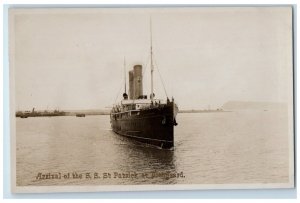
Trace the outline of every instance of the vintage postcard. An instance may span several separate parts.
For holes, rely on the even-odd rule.
[[[265,7],[193,7],[131,8],[9,8],[9,59],[10,81],[11,155],[12,191],[16,193],[31,192],[65,192],[149,190],[233,189],[250,188],[294,188],[294,125],[293,88],[293,6]]]

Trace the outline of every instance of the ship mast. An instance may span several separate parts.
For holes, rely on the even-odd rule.
[[[125,89],[125,93],[127,93],[126,88],[126,65],[125,56],[124,58],[124,77]]]
[[[126,67],[125,56],[124,59],[124,81],[125,93],[124,91],[123,96],[124,100],[127,100],[128,98],[126,87]]]
[[[151,92],[150,96],[152,103],[154,98],[153,89],[153,73],[154,69],[153,64],[153,56],[152,41],[152,21],[150,17],[150,49],[151,59],[150,63],[151,69]]]

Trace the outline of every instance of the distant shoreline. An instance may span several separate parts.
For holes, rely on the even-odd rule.
[[[243,110],[261,110],[266,111],[276,109],[281,109],[287,106],[287,105],[283,103],[261,102],[254,102],[234,101],[230,101],[225,103],[222,107],[215,109],[195,109],[179,110],[178,114],[179,113],[220,113],[236,111]],[[72,110],[54,110],[50,111],[46,110],[36,110],[33,107],[32,111],[17,111],[16,113],[16,117],[20,117],[24,118],[31,117],[42,117],[65,116],[74,116],[81,117],[95,115],[110,115],[110,110],[106,109],[102,109]]]
[[[29,117],[47,117],[66,116],[75,116],[80,117],[98,115],[110,115],[110,112],[100,111],[88,111],[81,110],[77,111],[60,111],[60,115],[56,114],[54,115],[50,113],[46,114],[42,113],[44,111],[39,111],[32,113],[33,112],[29,112],[23,113],[26,111],[20,111],[16,112],[16,117],[26,118]],[[231,111],[217,110],[181,110],[177,113],[216,113],[229,112]]]
[[[179,113],[208,113],[223,112],[227,112],[229,111],[225,111],[223,110],[218,109],[216,110],[179,110],[178,114]]]

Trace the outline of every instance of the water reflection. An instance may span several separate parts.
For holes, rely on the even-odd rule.
[[[176,158],[173,150],[164,150],[160,149],[141,143],[132,140],[127,138],[116,135],[121,142],[118,142],[118,148],[120,156],[119,155],[120,160],[118,160],[119,166],[120,171],[135,171],[141,174],[145,173],[148,176],[134,181],[136,183],[145,183],[157,184],[176,183],[176,177],[169,177],[177,173],[176,166]]]

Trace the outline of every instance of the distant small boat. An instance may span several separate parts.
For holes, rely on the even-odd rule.
[[[85,114],[76,114],[76,117],[85,117]]]

